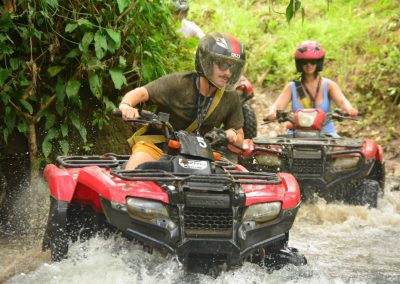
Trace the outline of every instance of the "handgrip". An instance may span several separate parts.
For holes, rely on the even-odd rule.
[[[118,117],[122,117],[122,112],[118,109],[113,109],[112,111],[112,115]]]

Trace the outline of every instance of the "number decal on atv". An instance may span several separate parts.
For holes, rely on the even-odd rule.
[[[204,148],[208,147],[207,146],[206,142],[205,142],[203,137],[196,136],[196,138],[200,146],[200,147]]]

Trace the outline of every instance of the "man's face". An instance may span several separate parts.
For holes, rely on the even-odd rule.
[[[232,76],[232,72],[231,69],[234,65],[236,63],[232,60],[222,60],[220,61],[215,61],[213,65],[213,72],[210,79],[216,86],[220,88],[224,87],[228,83]]]

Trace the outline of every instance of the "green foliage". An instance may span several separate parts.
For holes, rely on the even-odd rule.
[[[78,133],[84,143],[88,143],[86,129],[91,124],[101,129],[109,120],[107,112],[115,107],[114,103],[126,90],[147,82],[185,65],[179,57],[190,53],[189,48],[180,45],[180,37],[175,34],[175,27],[165,1],[129,0],[98,0],[68,1],[49,0],[41,1],[26,1],[20,0],[15,13],[9,13],[0,5],[0,113],[2,138],[6,141],[13,131],[18,131],[29,137],[29,125],[33,123],[40,132],[42,153],[46,157],[55,151],[66,154],[70,148],[67,137],[72,133]],[[80,114],[90,107],[94,102],[98,109],[88,114],[89,124],[84,121]],[[85,150],[90,150],[90,143],[85,146]]]
[[[400,118],[399,104],[400,96],[399,83],[400,73],[400,54],[400,7],[397,1],[386,0],[378,1],[347,0],[327,1],[314,0],[304,1],[296,5],[297,1],[278,0],[274,1],[259,0],[247,1],[209,0],[211,1],[191,1],[191,11],[189,16],[207,32],[217,30],[231,33],[245,44],[247,55],[247,75],[251,81],[260,83],[263,87],[277,93],[281,91],[287,82],[297,77],[293,56],[296,46],[302,41],[311,39],[320,42],[326,51],[326,57],[323,75],[337,81],[351,101],[363,109],[371,110],[374,114],[370,113],[366,119],[369,124],[372,120],[376,123],[386,122],[390,124]],[[292,13],[294,10],[302,13]]]

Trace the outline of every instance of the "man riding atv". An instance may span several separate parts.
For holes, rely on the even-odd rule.
[[[170,120],[177,130],[185,130],[202,134],[206,133],[214,128],[223,125],[229,142],[238,146],[242,146],[244,136],[243,131],[243,116],[239,99],[235,91],[235,86],[242,74],[245,64],[245,52],[244,47],[239,41],[229,34],[214,32],[207,35],[201,39],[195,55],[195,64],[196,72],[173,73],[162,77],[144,86],[132,90],[125,94],[119,106],[124,119],[134,119],[140,116],[136,105],[149,101],[152,104],[156,105],[159,111],[170,113]],[[133,169],[145,161],[157,160],[163,155],[163,151],[159,148],[159,144],[165,141],[163,136],[157,135],[142,135],[146,130],[141,128],[131,137],[132,147],[132,154],[127,164],[127,169]]]

